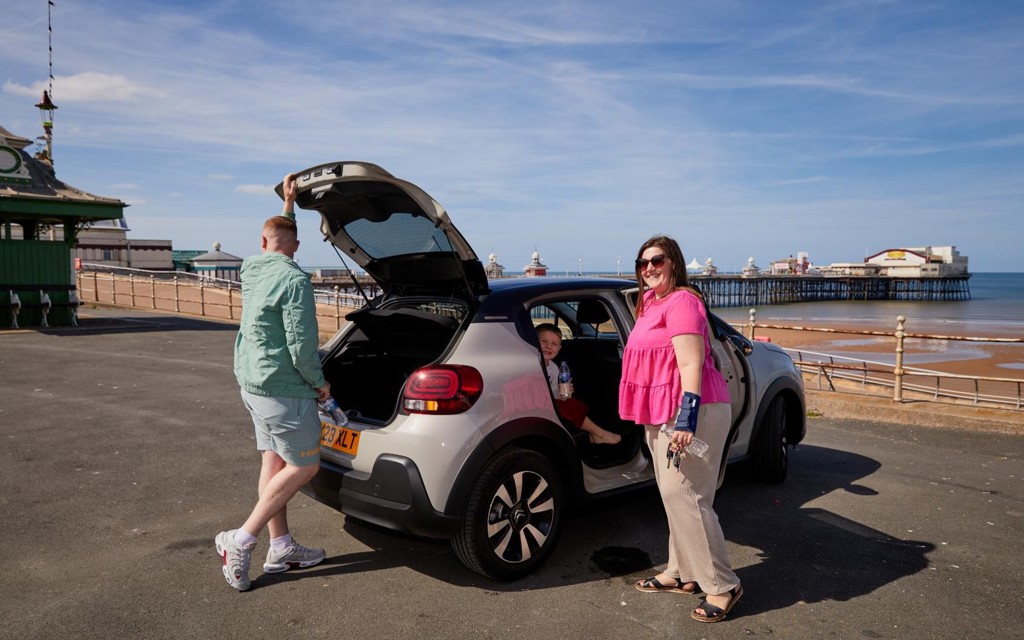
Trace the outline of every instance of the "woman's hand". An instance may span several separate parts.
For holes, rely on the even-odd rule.
[[[682,447],[688,446],[692,441],[694,437],[694,434],[686,430],[674,430],[671,436],[672,442],[677,444]]]

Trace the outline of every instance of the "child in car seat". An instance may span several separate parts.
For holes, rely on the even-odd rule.
[[[539,340],[549,382],[555,401],[557,412],[577,428],[587,433],[591,444],[617,444],[622,441],[620,435],[601,428],[587,416],[589,409],[585,404],[574,397],[564,400],[559,399],[558,386],[558,366],[554,361],[561,348],[562,339],[560,330],[552,323],[543,323],[535,327]]]

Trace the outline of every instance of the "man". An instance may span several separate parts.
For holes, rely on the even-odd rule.
[[[223,561],[223,573],[229,585],[242,592],[250,587],[249,569],[251,553],[263,528],[268,527],[271,541],[263,571],[270,573],[316,565],[325,559],[325,550],[304,547],[291,538],[286,517],[286,503],[314,477],[319,467],[319,444],[321,428],[315,401],[330,398],[330,385],[324,380],[317,351],[319,342],[313,291],[310,280],[292,259],[299,245],[293,207],[298,188],[293,173],[284,178],[284,209],[282,215],[268,219],[262,229],[262,255],[247,257],[241,268],[243,311],[235,346],[234,367],[244,405],[249,410],[255,427],[257,447],[262,456],[257,505],[239,529],[220,532],[214,541]]]

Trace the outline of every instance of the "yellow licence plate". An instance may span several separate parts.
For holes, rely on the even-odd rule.
[[[357,431],[325,422],[321,421],[322,426],[321,445],[343,453],[355,456],[357,453],[360,433]]]

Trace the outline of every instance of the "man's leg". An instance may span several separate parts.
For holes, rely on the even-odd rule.
[[[261,487],[259,500],[249,517],[243,525],[244,530],[254,536],[258,536],[261,531],[275,516],[279,516],[283,522],[285,516],[284,511],[288,501],[306,484],[317,474],[319,463],[300,467],[287,464],[268,479],[265,486],[262,481],[263,472],[261,470]]]
[[[271,451],[262,451],[262,462],[258,488],[258,496],[263,496],[270,481],[275,475],[285,468],[286,464],[279,455]],[[270,538],[278,538],[289,533],[287,521],[287,506],[271,517],[268,523]]]

